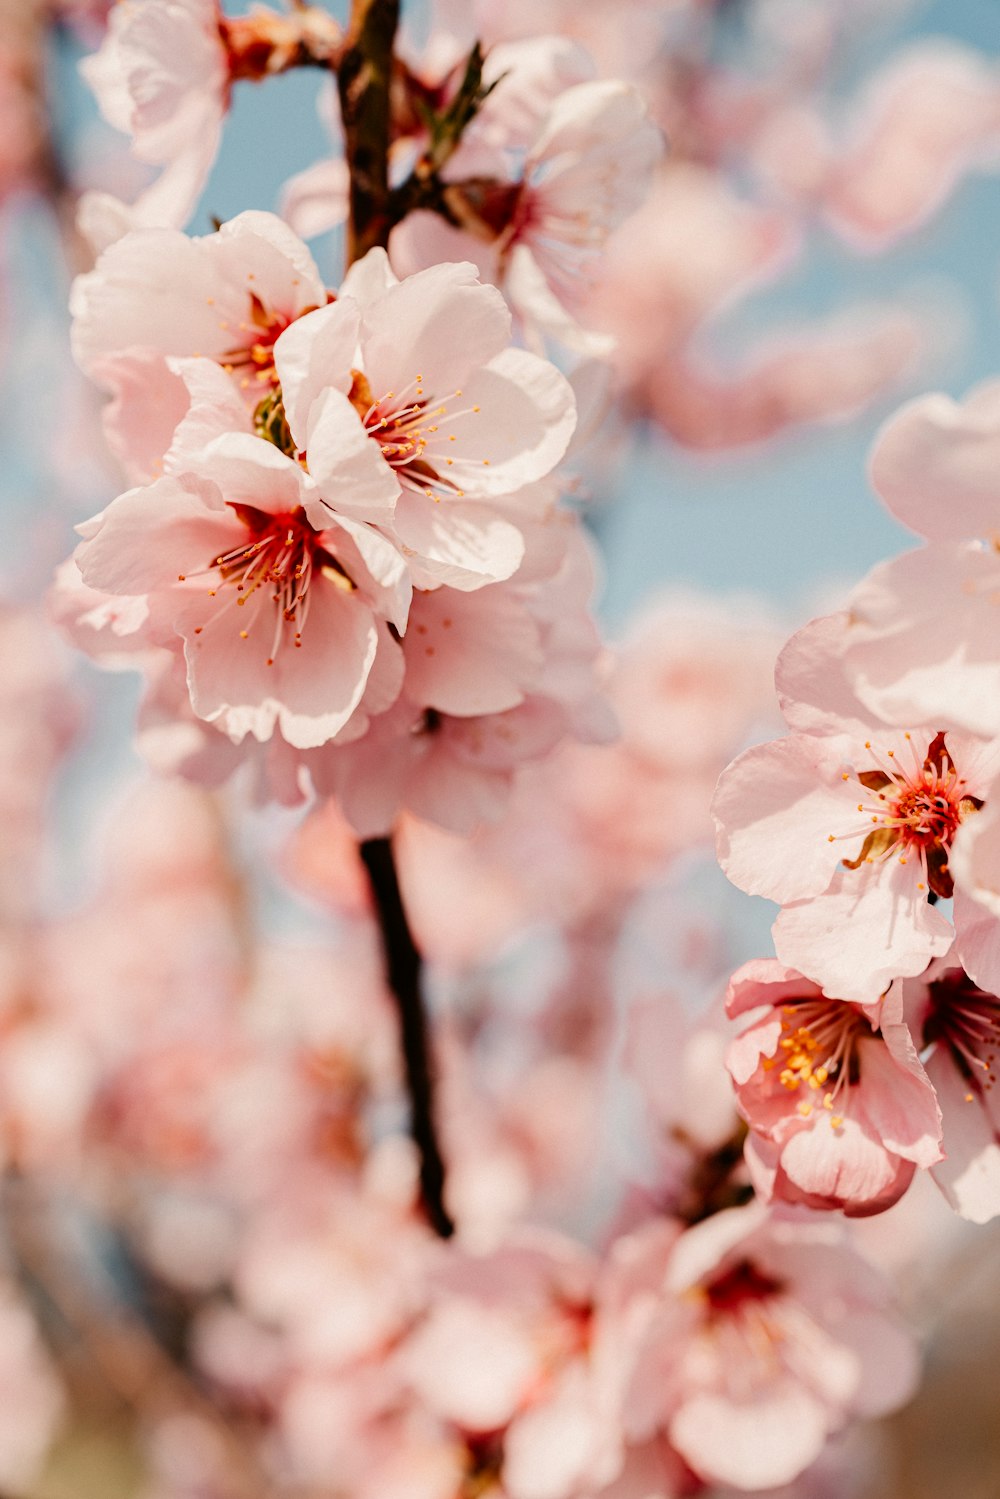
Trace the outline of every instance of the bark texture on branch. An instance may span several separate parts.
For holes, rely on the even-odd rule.
[[[399,13],[399,0],[354,0],[346,44],[339,60],[338,83],[345,143],[345,156],[350,175],[350,197],[347,236],[347,260],[350,265],[375,246],[386,246],[392,224],[389,201],[389,150],[391,139],[391,91],[393,72],[393,49]]]

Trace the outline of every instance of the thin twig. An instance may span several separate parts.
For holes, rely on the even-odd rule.
[[[446,1239],[454,1233],[454,1224],[444,1204],[445,1169],[436,1131],[434,1112],[434,1081],[431,1061],[427,1017],[421,986],[422,963],[405,914],[390,839],[383,837],[363,841],[359,849],[368,874],[382,936],[388,983],[399,1013],[404,1064],[411,1109],[411,1134],[419,1152],[422,1201],[430,1224],[439,1236]]]

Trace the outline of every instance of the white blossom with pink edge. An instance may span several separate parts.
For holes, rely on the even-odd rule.
[[[485,278],[501,286],[530,342],[540,345],[548,336],[581,355],[605,356],[614,345],[608,335],[586,328],[586,305],[604,247],[611,233],[643,203],[664,144],[637,89],[623,82],[591,80],[567,89],[556,97],[525,152],[516,130],[497,130],[504,99],[503,80],[488,103],[483,131],[477,135],[476,121],[444,171],[458,195],[463,177],[477,182],[499,172],[496,182],[456,215],[470,227],[456,230],[438,215],[423,210],[409,215],[390,238],[390,253],[397,268],[408,271],[446,259],[473,257]]]
[[[310,310],[325,306],[330,295],[306,246],[280,219],[269,213],[248,211],[225,223],[213,234],[193,238],[170,228],[136,230],[105,251],[91,271],[76,278],[71,292],[72,346],[78,365],[114,398],[104,417],[106,436],[135,483],[155,478],[178,421],[191,402],[170,359],[211,359],[226,371],[250,412],[277,386],[274,359],[275,342],[289,325]]]
[[[220,30],[221,12],[217,0],[132,0],[112,7],[100,51],[82,61],[81,70],[96,96],[101,113],[110,124],[132,138],[132,153],[141,161],[164,169],[130,206],[103,192],[87,192],[81,201],[79,224],[95,251],[100,251],[131,229],[161,225],[181,227],[192,214],[216,157],[229,101],[230,75],[226,50]]]
[[[853,592],[843,666],[857,694],[874,714],[892,723],[931,717],[943,727],[951,725],[986,734],[1000,733],[1000,661],[996,649],[997,600],[1000,596],[1000,516],[995,479],[1000,453],[1000,381],[991,381],[974,389],[961,404],[940,393],[910,401],[885,424],[877,440],[871,463],[872,482],[891,513],[930,544],[877,566]]]
[[[882,1415],[904,1403],[915,1387],[918,1366],[914,1344],[892,1315],[888,1287],[869,1265],[849,1249],[836,1225],[806,1217],[776,1218],[757,1204],[722,1212],[684,1233],[671,1253],[664,1276],[661,1310],[651,1321],[638,1356],[625,1405],[626,1430],[635,1441],[661,1430],[700,1479],[752,1491],[768,1489],[791,1481],[819,1456],[829,1437],[854,1417]]]
[[[777,681],[785,717],[796,734],[746,751],[721,775],[713,804],[720,864],[734,884],[783,906],[772,930],[778,958],[841,999],[873,1004],[896,976],[912,976],[951,945],[954,929],[930,901],[955,893],[948,859],[959,826],[981,806],[1000,763],[1000,741],[921,728],[895,730],[866,725],[837,665],[847,618],[837,616],[813,622],[791,639],[778,662]],[[975,956],[992,938],[992,930],[967,919],[959,902],[954,916],[960,949],[975,967]]]
[[[511,345],[510,315],[498,291],[480,284],[471,264],[439,264],[400,282],[382,249],[373,249],[348,272],[335,303],[291,326],[275,344],[275,364],[290,435],[329,509],[378,524],[394,536],[407,558],[415,586],[473,589],[511,576],[522,560],[525,540],[504,512],[503,499],[549,474],[565,453],[577,420],[570,383],[547,361]]]
[[[850,1216],[865,1216],[889,1208],[906,1191],[917,1167],[931,1167],[942,1158],[940,1110],[902,1015],[902,996],[895,986],[873,1010],[826,996],[818,986],[772,960],[752,960],[735,973],[728,990],[727,1009],[731,1017],[750,1015],[749,1023],[730,1047],[726,1064],[735,1084],[738,1106],[750,1129],[746,1153],[756,1192],[765,1201],[776,1199],[815,1208],[841,1208]]]
[[[287,742],[303,750],[325,743],[345,726],[363,697],[377,651],[399,649],[379,630],[378,619],[403,627],[409,598],[396,548],[372,530],[332,516],[320,502],[301,467],[268,442],[236,433],[207,446],[195,472],[172,475],[118,497],[89,527],[77,557],[85,585],[107,593],[147,597],[149,641],[160,646],[173,634],[183,641],[194,714],[221,727],[236,743],[248,734],[264,742],[279,728]]]

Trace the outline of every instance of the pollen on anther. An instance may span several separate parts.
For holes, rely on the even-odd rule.
[[[240,639],[247,639],[249,631],[243,630],[240,633]]]
[[[182,573],[177,574],[178,581],[186,581],[186,576]]]

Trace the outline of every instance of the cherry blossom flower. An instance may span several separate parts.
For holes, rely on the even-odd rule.
[[[335,304],[293,325],[276,343],[275,358],[285,415],[295,449],[307,455],[310,473],[329,508],[388,528],[406,554],[415,586],[473,588],[511,576],[524,555],[523,533],[505,516],[502,498],[519,492],[523,505],[530,505],[534,482],[547,476],[564,454],[575,424],[575,403],[569,383],[546,361],[510,345],[510,316],[499,293],[478,283],[473,265],[437,265],[399,282],[383,250],[375,249],[349,270]],[[536,519],[550,502],[545,487],[537,491]]]
[[[128,5],[116,5],[109,14],[107,31],[99,52],[81,62],[81,71],[95,92],[101,112],[111,125],[132,137],[132,153],[140,160],[165,169],[130,207],[101,192],[86,195],[81,206],[81,226],[96,249],[102,249],[131,228],[158,225],[182,226],[193,211],[215,159],[228,106],[230,75],[220,24],[222,18],[218,0],[134,0]]]
[[[648,118],[641,94],[630,84],[607,81],[584,81],[559,93],[531,139],[522,142],[514,128],[497,129],[504,117],[506,80],[502,77],[479,122],[475,121],[446,169],[455,215],[469,232],[455,232],[439,216],[424,212],[411,214],[394,232],[389,247],[395,265],[406,271],[447,258],[475,257],[485,277],[501,286],[529,334],[553,337],[568,347],[589,355],[608,353],[609,340],[583,327],[585,301],[601,252],[611,232],[643,203],[662,144],[660,133]],[[464,177],[476,184],[499,164],[502,176],[469,196],[461,188]],[[504,168],[504,152],[517,152],[519,176]],[[520,125],[520,112],[511,104],[512,121]]]
[[[734,884],[783,904],[773,932],[779,959],[807,973],[828,992],[871,1004],[896,975],[914,974],[951,944],[951,925],[928,904],[928,894],[950,899],[954,888],[947,858],[960,822],[978,806],[990,780],[997,744],[925,732],[883,732],[876,740],[798,735],[745,752],[722,776],[716,798],[720,861]],[[850,923],[851,943],[843,942],[844,922]]]
[[[176,428],[193,403],[208,400],[208,390],[191,386],[197,374],[184,375],[172,360],[198,358],[213,360],[229,374],[251,413],[276,389],[274,346],[285,329],[309,310],[327,305],[329,295],[312,258],[303,243],[274,215],[249,210],[226,223],[214,234],[192,238],[166,227],[129,233],[100,256],[93,270],[77,278],[72,289],[73,351],[79,365],[114,398],[104,416],[106,435],[134,482],[147,482],[159,473]]]
[[[218,408],[219,424],[241,425],[215,386],[186,366],[192,356],[215,360],[245,394],[259,427],[307,463],[311,477],[331,511],[383,526],[405,552],[417,586],[473,588],[510,575],[523,558],[523,532],[503,514],[500,498],[518,490],[527,508],[533,482],[546,476],[564,454],[576,420],[572,389],[554,367],[526,351],[510,348],[510,316],[498,292],[477,283],[474,266],[438,266],[399,283],[379,249],[352,268],[332,306],[305,248],[278,219],[246,213],[214,236],[192,241],[165,231],[132,236],[113,248],[75,288],[75,346],[79,362],[116,394],[109,425],[117,447],[143,479],[155,473],[185,413],[196,423],[203,402]],[[153,317],[143,314],[153,266],[160,267],[175,296],[156,298]],[[525,519],[539,518],[549,496],[542,490]]]
[[[844,663],[854,690],[873,713],[892,723],[932,716],[936,722],[991,735],[1000,731],[1000,674],[994,649],[996,597],[1000,574],[995,542],[999,523],[992,476],[1000,449],[1000,384],[994,381],[978,387],[960,405],[944,395],[923,396],[903,407],[882,429],[871,460],[872,483],[892,513],[930,543],[876,567],[852,594]]]
[[[236,743],[248,734],[263,742],[279,727],[287,742],[303,749],[325,743],[344,727],[361,700],[378,650],[392,654],[399,649],[379,620],[405,623],[406,591],[400,592],[400,558],[389,542],[346,519],[338,522],[319,504],[301,468],[267,441],[236,434],[207,448],[196,474],[172,475],[118,497],[94,524],[77,557],[85,584],[103,591],[149,599],[149,639],[156,645],[176,634],[183,642],[195,714],[222,727]]]
[[[746,1027],[730,1048],[727,1065],[735,1083],[740,1109],[750,1127],[747,1158],[758,1195],[818,1208],[840,1208],[854,1217],[881,1211],[895,1203],[909,1185],[916,1166],[931,1167],[940,1159],[940,1111],[902,1015],[902,996],[892,987],[873,1014],[860,1005],[827,997],[819,987],[772,960],[753,960],[733,975],[726,1005],[731,1017],[753,1012]]]
[[[720,863],[737,886],[777,901],[783,908],[773,927],[777,957],[841,999],[873,1003],[895,977],[913,975],[950,946],[953,930],[928,899],[950,899],[955,890],[948,857],[958,829],[982,804],[996,770],[1000,741],[923,729],[899,731],[868,728],[850,710],[859,708],[836,669],[846,625],[843,616],[814,623],[791,640],[779,662],[778,680],[790,687],[782,706],[790,725],[807,731],[745,751],[721,776],[714,803]],[[966,921],[956,909],[959,943],[972,965],[992,933]]]
[[[882,1414],[902,1404],[913,1390],[916,1376],[915,1348],[891,1315],[886,1286],[832,1228],[809,1221],[769,1219],[759,1205],[728,1210],[686,1232],[673,1250],[665,1274],[663,1306],[647,1329],[626,1400],[626,1429],[635,1441],[659,1429],[702,1480],[755,1491],[790,1482],[819,1456],[828,1437],[853,1416]]]

